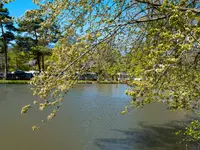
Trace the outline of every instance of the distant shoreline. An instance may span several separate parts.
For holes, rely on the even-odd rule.
[[[126,82],[116,81],[97,81],[99,82],[95,81],[78,81],[78,84],[126,84]],[[28,80],[0,80],[0,84],[29,84],[30,81]]]

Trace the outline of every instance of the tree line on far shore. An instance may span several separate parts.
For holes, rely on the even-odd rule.
[[[4,73],[6,80],[7,76],[7,73],[11,71],[22,70],[26,71],[31,70],[44,71],[50,65],[49,61],[52,54],[52,49],[57,46],[58,46],[62,43],[58,41],[63,38],[63,37],[60,25],[56,24],[52,24],[46,27],[42,26],[42,23],[46,21],[44,16],[42,16],[39,9],[27,10],[22,17],[14,19],[11,15],[10,17],[9,10],[5,7],[4,3],[0,3],[0,28],[1,32],[0,39],[0,54],[1,58],[0,65],[0,71]],[[118,72],[126,72],[125,66],[128,56],[119,49],[114,49],[111,42],[109,43],[102,43],[99,47],[97,51],[95,52],[95,56],[91,59],[89,63],[85,64],[87,67],[87,71],[94,72],[99,75],[99,79],[103,80],[107,78],[111,78],[116,81],[116,76]],[[70,42],[75,43],[75,39],[72,35]]]

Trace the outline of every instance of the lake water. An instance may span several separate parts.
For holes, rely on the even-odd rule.
[[[34,125],[39,123],[47,115],[47,111],[41,112],[37,109],[33,107],[26,115],[21,115],[20,112],[23,105],[32,103],[36,97],[32,96],[29,85],[0,85],[0,149],[3,150],[165,150],[182,149],[184,145],[177,144],[178,140],[172,133],[178,121],[184,120],[186,113],[182,111],[174,112],[170,112],[164,109],[166,107],[161,104],[152,104],[148,105],[143,108],[135,108],[125,115],[121,115],[120,112],[130,102],[131,98],[125,95],[126,85],[99,85],[93,84],[87,85],[81,84],[83,85],[78,85],[69,92],[65,99],[60,111],[55,118],[49,123],[44,125],[39,131],[33,132],[31,128]]]

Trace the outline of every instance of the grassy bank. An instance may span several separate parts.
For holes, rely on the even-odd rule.
[[[30,81],[26,80],[0,80],[0,84],[29,84]]]
[[[78,84],[124,84],[122,82],[116,81],[78,81]]]
[[[94,81],[78,81],[78,84],[124,84],[122,82],[116,81],[98,81],[100,82]],[[29,84],[30,81],[26,80],[0,80],[0,84]]]

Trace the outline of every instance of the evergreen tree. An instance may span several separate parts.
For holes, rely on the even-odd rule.
[[[49,55],[50,54],[50,50],[48,47],[49,43],[54,42],[56,42],[56,36],[59,32],[58,31],[58,27],[55,25],[50,26],[52,27],[46,28],[42,28],[41,25],[44,20],[42,15],[39,13],[37,13],[41,11],[39,10],[29,10],[31,11],[27,11],[24,16],[19,19],[18,20],[19,31],[19,35],[16,40],[17,43],[22,49],[23,50],[27,52],[30,52],[37,61],[38,69],[40,71],[45,69],[44,63],[44,59],[45,55]],[[50,34],[52,35],[54,36],[50,36]],[[42,66],[41,68],[41,64],[42,62]],[[54,32],[53,33],[53,34],[50,33]]]
[[[5,73],[5,79],[7,79],[8,66],[7,53],[8,45],[10,42],[10,41],[14,40],[15,37],[14,36],[13,32],[17,30],[16,29],[13,25],[12,17],[10,15],[9,17],[9,12],[7,8],[4,8],[4,4],[2,3],[0,3],[0,28],[1,32],[0,39],[1,43],[0,47],[1,45],[1,50],[4,54],[5,59],[4,63],[5,67],[4,75]]]

